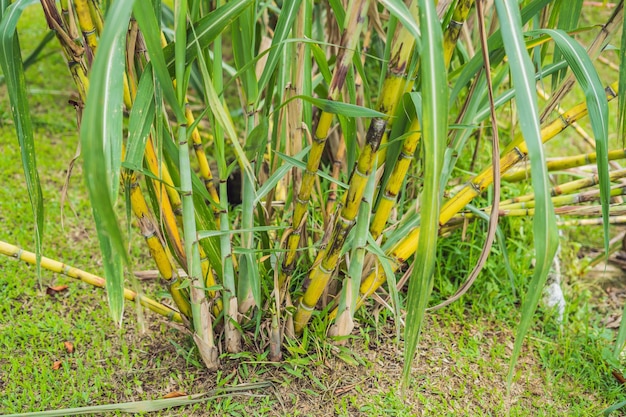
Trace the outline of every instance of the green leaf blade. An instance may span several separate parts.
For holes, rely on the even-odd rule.
[[[17,134],[28,193],[34,218],[34,231],[37,275],[41,278],[41,267],[40,267],[44,226],[44,218],[43,197],[37,168],[34,136],[26,86],[20,46],[16,30],[17,23],[24,9],[35,2],[34,0],[19,0],[0,12],[1,19],[0,24],[0,66],[3,71],[11,104],[11,110]]]
[[[84,160],[84,174],[96,223],[105,272],[107,294],[111,315],[116,323],[121,323],[124,303],[122,265],[127,259],[126,250],[115,212],[113,207],[117,194],[121,164],[121,151],[123,136],[123,85],[120,81],[124,75],[125,67],[124,42],[134,1],[127,2],[117,2],[111,6],[107,15],[107,21],[93,65],[91,75],[91,82],[81,126],[80,135]]]
[[[536,260],[535,271],[522,307],[522,314],[512,354],[507,382],[509,387],[512,381],[514,368],[521,351],[525,335],[530,327],[532,319],[558,246],[558,234],[555,215],[550,197],[550,186],[545,167],[545,160],[540,130],[538,103],[535,85],[535,76],[530,58],[526,50],[521,28],[522,23],[517,3],[511,0],[496,0],[496,6],[505,50],[510,62],[510,67],[520,116],[519,123],[529,151],[532,176],[532,183],[536,198],[536,209],[533,223]]]
[[[406,307],[407,313],[405,332],[405,347],[403,377],[403,388],[408,387],[411,367],[415,354],[423,320],[433,285],[433,275],[435,266],[441,197],[441,175],[447,138],[448,95],[447,76],[443,53],[443,36],[433,0],[420,0],[419,5],[420,27],[422,28],[423,46],[421,57],[422,93],[422,141],[424,148],[424,184],[420,200],[420,209],[421,217],[418,249],[415,256],[413,273],[410,280],[408,298]]]

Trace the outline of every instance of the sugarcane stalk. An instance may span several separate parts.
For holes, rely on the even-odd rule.
[[[179,309],[188,319],[192,318],[191,306],[189,299],[189,292],[185,289],[180,288],[181,284],[171,255],[161,235],[156,222],[152,215],[140,188],[135,174],[122,173],[123,183],[129,183],[130,200],[131,208],[136,217],[139,228],[146,241],[151,255],[161,275],[166,281],[173,299]]]
[[[469,182],[453,197],[446,201],[440,211],[440,225],[444,225],[467,204],[474,198],[482,193],[493,181],[493,169],[489,166]],[[417,249],[420,227],[415,227],[403,238],[395,244],[386,252],[389,258],[389,262],[393,271],[397,270]],[[545,143],[567,128],[574,122],[587,115],[588,111],[585,103],[581,103],[541,129],[542,138]],[[509,147],[504,151],[504,155],[500,160],[500,174],[504,173],[521,160],[526,157],[528,150],[522,136],[516,137]],[[360,290],[360,297],[357,303],[357,308],[386,281],[386,277],[379,264],[362,282]],[[609,101],[617,97],[617,82],[605,90]],[[335,318],[336,310],[331,313],[330,317]]]
[[[555,214],[562,216],[602,216],[601,206],[563,206],[555,208]],[[526,208],[524,209],[501,210],[499,214],[502,217],[529,217],[535,215],[535,208]],[[626,207],[619,205],[613,205],[608,208],[611,216],[620,216],[626,214]],[[624,195],[623,189],[619,188],[616,195]]]
[[[403,147],[395,163],[392,171],[384,190],[382,190],[376,211],[370,227],[370,231],[374,239],[378,238],[382,232],[390,216],[391,211],[395,205],[396,200],[414,156],[421,137],[420,124],[416,115],[412,120],[408,130],[410,132],[403,143]],[[457,4],[451,21],[444,34],[444,62],[447,67],[449,65],[461,30],[473,3],[473,0],[462,0]]]
[[[339,180],[339,176],[345,155],[346,149],[345,141],[341,136],[338,146],[337,150],[333,158],[332,177],[337,180]],[[331,215],[335,207],[335,203],[337,198],[337,183],[331,182],[329,186],[329,192],[327,200],[326,208],[326,212],[327,216]]]
[[[74,0],[74,5],[80,27],[87,44],[91,50],[92,56],[95,55],[97,46],[97,36],[95,24],[94,24],[87,0]]]
[[[282,287],[287,277],[294,268],[297,250],[300,242],[300,237],[306,221],[305,216],[307,212],[309,199],[312,191],[321,159],[333,118],[333,114],[326,112],[321,112],[313,138],[313,143],[310,150],[306,167],[295,203],[292,226],[292,232],[289,236],[287,243],[287,253],[283,262],[283,272],[279,278],[279,285]],[[369,0],[350,0],[347,16],[348,21],[342,37],[341,48],[333,74],[332,80],[329,88],[328,99],[334,101],[338,99],[344,84],[347,72],[352,62],[353,53],[358,43],[359,37],[367,12]]]
[[[89,85],[89,80],[87,76],[87,68],[83,62],[84,48],[75,42],[68,33],[68,29],[64,21],[59,13],[53,0],[41,0],[42,6],[49,28],[54,31],[56,36],[59,41],[68,64],[68,68],[76,86],[82,103],[85,103],[86,95]],[[73,19],[70,14],[69,19]]]
[[[395,114],[400,99],[404,93],[412,90],[415,83],[418,65],[409,78],[408,69],[415,45],[415,39],[408,29],[401,25],[396,28],[392,42],[389,61],[385,78],[382,85],[381,92],[377,105],[377,109],[381,112],[391,116]],[[387,126],[381,141],[381,145],[386,145],[388,140],[388,136],[393,124],[393,117],[387,119]],[[386,147],[382,146],[378,153],[377,164],[382,165],[385,160],[386,154]],[[414,19],[417,19],[417,1],[412,1],[409,9]]]
[[[105,279],[90,273],[49,258],[41,256],[41,266],[46,269],[53,272],[63,274],[69,277],[74,278],[96,287],[105,288]],[[183,319],[179,313],[171,308],[143,295],[135,293],[134,291],[124,288],[124,298],[130,301],[138,302],[145,307],[158,314],[162,315],[170,320],[182,323]],[[16,246],[0,241],[0,253],[7,256],[16,258],[33,265],[36,265],[36,257],[35,253],[24,250]]]
[[[94,0],[88,0],[88,5],[92,20],[94,23],[98,37],[102,34],[103,28],[103,19],[101,11],[99,7]]]
[[[337,265],[340,252],[351,229],[355,222],[355,218],[365,190],[369,177],[376,162],[378,149],[386,126],[386,120],[379,118],[374,118],[371,122],[366,139],[366,146],[362,151],[351,176],[349,187],[345,200],[345,204],[336,219],[328,246],[320,252],[319,258],[322,260],[315,265],[304,285],[308,285],[305,292],[300,301],[294,320],[294,326],[296,333],[301,332],[310,319],[312,312]]]
[[[471,9],[474,2],[474,0],[460,0],[456,5],[451,19],[444,33],[444,61],[447,67],[450,63],[459,37],[464,24]]]
[[[170,291],[177,306],[186,317],[191,317],[189,302],[186,291],[179,289],[180,285],[175,274],[171,259],[159,236],[153,235],[154,231],[158,229],[148,220],[149,211],[135,179],[130,181],[131,187],[131,207],[138,220],[142,233],[146,239],[151,253],[163,277],[167,280]],[[63,24],[54,5],[41,1],[51,28],[57,31],[57,35],[66,53],[70,69],[78,89],[79,96],[82,102],[86,102],[86,96],[89,84],[86,74],[86,68],[79,59],[75,49],[66,44],[68,37],[59,34],[59,30],[63,30]],[[83,8],[87,4],[81,3],[78,7],[82,7],[79,19],[82,30],[90,35],[90,46],[94,51],[97,47],[97,39],[94,32],[94,25],[92,17],[101,18],[96,8],[94,14]],[[124,82],[124,102],[129,109],[132,104],[132,100],[127,80],[125,77]],[[69,13],[68,5],[62,11],[67,14],[67,21],[73,21],[73,14]],[[98,7],[92,4],[91,8]],[[149,145],[153,145],[150,140]],[[100,26],[102,22],[98,21]]]
[[[213,339],[212,320],[206,295],[205,283],[202,276],[201,258],[197,233],[192,183],[192,173],[190,163],[190,152],[187,134],[187,118],[183,115],[177,115],[178,129],[177,141],[179,160],[180,188],[181,192],[184,241],[184,249],[186,257],[187,272],[190,280],[191,307],[193,314],[193,336],[204,363],[210,371],[218,367],[218,352]],[[182,109],[185,105],[188,74],[185,63],[186,57],[187,23],[187,11],[188,3],[184,0],[174,1],[174,29],[177,41],[175,47],[175,87],[178,104]]]
[[[344,280],[338,308],[338,317],[334,325],[329,329],[329,336],[344,336],[350,334],[354,327],[354,313],[356,310],[356,304],[359,291],[364,260],[366,252],[366,248],[372,203],[375,187],[375,170],[372,170],[366,188],[364,195],[360,204],[354,236],[348,273]]]
[[[552,197],[552,202],[555,207],[570,204],[580,204],[585,202],[594,201],[600,198],[600,190],[591,190],[589,191]],[[501,205],[499,209],[505,211],[510,210],[531,208],[535,208],[535,201],[530,201],[526,202],[520,202],[507,205]],[[619,185],[615,187],[612,187],[609,195],[613,197],[621,195],[625,192],[624,187],[626,187],[625,185]],[[490,212],[489,207],[484,210]]]
[[[602,218],[593,218],[589,219],[576,219],[556,222],[560,226],[574,226],[576,227],[581,226],[602,225],[605,219]],[[626,224],[626,216],[610,216],[607,220],[609,224]]]
[[[200,176],[204,183],[206,188],[214,202],[219,202],[219,197],[215,186],[214,181],[204,149],[203,142],[197,126],[193,128],[191,133],[192,145],[198,161]],[[185,115],[189,126],[194,125],[195,119],[192,112],[187,102],[185,109]],[[215,210],[216,214],[219,210]]]
[[[551,190],[551,195],[554,196],[568,194],[578,190],[594,186],[599,184],[599,177],[597,173],[590,176],[590,177],[572,181],[555,186]],[[531,201],[535,199],[534,193],[501,201],[500,206],[504,206]],[[626,169],[620,169],[609,173],[609,180],[614,181],[626,177]]]
[[[556,213],[562,215],[579,214],[575,211],[571,211],[576,207],[570,205],[594,201],[600,198],[600,190],[592,190],[590,191],[573,194],[557,196],[551,198]],[[499,217],[530,216],[534,216],[535,201],[529,201],[505,205],[501,205],[498,211]],[[453,217],[445,224],[448,226],[461,223],[466,219],[474,219],[478,216],[472,212],[467,213],[463,212]],[[613,197],[624,195],[626,191],[624,184],[611,188],[609,195]],[[486,207],[483,211],[490,213],[490,207]],[[577,208],[584,212],[584,208],[579,207]]]
[[[546,169],[550,171],[564,170],[567,169],[596,163],[597,157],[596,151],[591,153],[583,154],[551,160],[546,163]],[[503,175],[502,179],[511,182],[523,180],[530,177],[530,169],[524,168]],[[608,160],[611,161],[626,158],[626,149],[616,149],[608,152]]]
[[[235,282],[235,273],[233,263],[232,249],[229,234],[230,226],[228,212],[228,205],[227,180],[228,176],[225,152],[225,136],[222,126],[218,123],[214,124],[214,137],[219,180],[219,223],[220,231],[224,232],[220,237],[220,251],[222,259],[222,278],[224,289],[222,295],[224,310],[225,345],[228,352],[235,353],[241,349],[241,335],[237,327],[239,314]],[[222,61],[222,36],[220,35],[215,38],[213,49],[213,83],[216,89],[221,90],[223,86]],[[221,1],[217,0],[216,6],[220,7]],[[233,137],[233,141],[238,139]]]

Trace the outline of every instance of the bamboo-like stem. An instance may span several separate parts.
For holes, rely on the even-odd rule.
[[[444,225],[474,198],[483,192],[493,181],[493,169],[489,166],[469,182],[453,197],[448,200],[442,207],[440,211],[440,225]],[[387,252],[392,270],[397,270],[403,262],[416,251],[420,228],[416,227],[409,232],[406,236],[391,247]],[[541,131],[543,141],[547,142],[575,122],[587,115],[588,111],[585,103],[581,103],[557,119],[545,126]],[[528,150],[522,137],[518,136],[506,150],[500,160],[500,174],[504,173],[527,155]],[[357,308],[386,281],[386,277],[381,266],[377,265],[361,284],[360,291],[361,295],[357,303]],[[617,97],[617,82],[606,89],[607,99],[612,100]],[[336,310],[331,313],[330,317],[335,318]]]
[[[98,36],[102,35],[103,27],[103,19],[101,11],[99,7],[94,0],[88,0],[88,5],[91,16],[91,18],[94,23]]]
[[[381,89],[381,93],[377,105],[378,110],[390,116],[394,115],[401,97],[404,93],[412,90],[418,71],[417,65],[410,77],[408,73],[411,57],[413,53],[415,45],[415,39],[408,29],[400,24],[396,29],[392,42],[389,61],[385,78]],[[389,132],[391,131],[394,119],[391,116],[387,121],[386,131],[381,139],[381,145],[387,144]],[[378,153],[377,162],[378,166],[382,165],[385,160],[386,154],[386,147],[383,146]],[[417,19],[417,1],[412,1],[410,7],[410,11],[414,19]]]
[[[279,285],[283,285],[287,277],[294,268],[297,250],[300,242],[300,237],[306,221],[305,217],[311,192],[314,188],[314,184],[321,159],[333,118],[333,113],[322,112],[318,121],[302,182],[295,203],[292,227],[292,232],[289,236],[287,244],[287,253],[283,262],[283,272],[279,278]],[[367,12],[369,0],[351,0],[348,9],[349,20],[342,37],[342,45],[329,89],[328,99],[335,101],[339,98],[349,68],[352,63],[352,59]]]
[[[89,80],[87,76],[87,68],[83,61],[84,49],[73,40],[69,34],[64,21],[59,14],[54,0],[41,0],[42,6],[49,28],[54,31],[56,36],[60,43],[67,61],[69,69],[79,94],[82,104],[86,103],[86,93],[89,87]],[[68,19],[73,20],[73,16],[70,12]]]
[[[366,248],[372,203],[375,187],[375,170],[372,170],[359,208],[359,212],[354,237],[348,273],[344,280],[338,308],[338,317],[334,325],[329,329],[329,336],[345,336],[351,333],[354,326],[354,314],[361,281],[361,274],[366,252]]]
[[[371,123],[367,134],[366,145],[361,154],[352,174],[344,205],[335,221],[328,247],[320,251],[318,258],[322,260],[315,264],[304,285],[309,285],[300,301],[294,320],[294,324],[296,333],[301,332],[310,319],[312,312],[327,284],[338,263],[339,255],[348,234],[355,223],[355,219],[370,175],[377,159],[377,151],[386,126],[386,120],[379,118],[374,118]]]
[[[87,0],[74,0],[74,4],[79,24],[84,37],[93,55],[95,55],[97,46],[97,36],[96,27],[92,19],[92,15]]]
[[[452,17],[444,33],[444,61],[448,67],[449,66],[459,37],[468,15],[475,0],[460,0],[455,7]]]
[[[551,198],[556,213],[560,215],[576,214],[579,212],[572,212],[573,208],[580,209],[584,212],[584,207],[576,207],[572,205],[598,200],[600,197],[600,190],[591,190],[585,192],[556,196]],[[535,201],[528,201],[505,205],[500,206],[498,213],[499,217],[530,216],[534,216]],[[461,223],[467,219],[473,219],[477,218],[477,214],[463,212],[451,218],[446,224],[446,226],[451,226],[455,224]],[[612,188],[609,194],[612,197],[620,196],[626,194],[625,185],[620,185]],[[487,213],[491,212],[490,208],[488,207],[483,210]],[[559,209],[557,208],[567,206],[566,208]]]
[[[390,216],[391,211],[395,205],[396,199],[412,161],[421,137],[420,124],[418,118],[414,117],[408,129],[409,134],[404,141],[402,150],[398,156],[384,190],[381,191],[380,197],[372,223],[370,227],[370,231],[374,239],[378,238],[382,232]],[[460,33],[463,25],[473,4],[473,0],[462,0],[457,4],[451,21],[444,35],[444,61],[446,66],[449,66]]]
[[[342,163],[345,157],[346,148],[345,141],[342,136],[338,144],[337,152],[333,156],[333,163],[332,174],[331,174],[334,179],[339,180],[339,175],[341,171]],[[327,200],[326,209],[326,213],[329,218],[335,207],[336,200],[337,196],[337,184],[333,181],[329,186],[329,194]]]
[[[562,206],[560,207],[555,207],[555,214],[562,216],[602,216],[601,206]],[[535,208],[524,208],[522,209],[500,210],[499,217],[527,217],[535,215]],[[626,208],[622,205],[614,205],[609,207],[609,214],[613,216],[626,215]],[[619,188],[611,191],[611,196],[624,195],[625,193],[623,188]]]
[[[136,217],[139,228],[149,248],[150,253],[162,277],[166,280],[173,299],[180,311],[190,320],[192,315],[189,299],[189,292],[185,289],[181,289],[178,275],[171,255],[166,246],[156,222],[152,215],[145,199],[141,191],[135,174],[130,174],[122,173],[123,183],[129,183],[130,200],[131,208]]]
[[[583,226],[598,225],[602,225],[604,220],[601,218],[594,218],[590,219],[576,219],[556,222],[560,226]],[[607,220],[609,224],[626,224],[626,216],[610,216]]]
[[[227,181],[228,176],[225,155],[225,135],[221,125],[217,122],[213,127],[219,179],[219,198],[220,210],[219,219],[220,231],[225,232],[220,238],[220,250],[222,261],[222,277],[224,289],[222,295],[224,314],[224,328],[226,351],[233,353],[239,352],[241,346],[241,334],[236,326],[239,320],[239,316],[235,282],[235,272],[233,264],[232,248],[229,235],[229,227]],[[217,36],[213,45],[213,83],[216,89],[221,89],[223,85],[222,60],[222,35]],[[217,0],[216,6],[220,6],[223,1]],[[233,137],[233,141],[238,139]]]
[[[219,197],[215,186],[214,181],[206,155],[203,148],[203,142],[197,126],[191,131],[191,137],[195,154],[198,161],[200,177],[201,177],[209,194],[215,203],[219,203]],[[195,121],[193,114],[188,104],[186,104],[185,111],[185,115],[189,126],[193,125]],[[216,215],[219,210],[213,205]]]
[[[599,177],[596,173],[590,176],[590,177],[572,181],[555,186],[551,190],[551,195],[554,196],[568,194],[578,190],[594,186],[599,184]],[[500,201],[500,207],[518,203],[521,203],[531,201],[535,199],[534,193],[532,193],[527,195],[515,197],[510,199]],[[626,177],[626,169],[621,169],[620,170],[609,172],[609,178],[611,182]]]
[[[549,171],[563,170],[571,168],[583,166],[596,163],[597,155],[595,151],[591,153],[583,154],[551,160],[546,163],[546,169]],[[523,168],[503,175],[502,179],[511,182],[523,180],[530,177],[530,168]],[[626,158],[626,148],[608,151],[608,160],[611,161]]]
[[[78,279],[88,284],[101,288],[105,288],[105,279],[90,273],[46,257],[41,257],[41,266],[46,269],[53,272],[63,274],[72,278]],[[174,321],[181,323],[183,322],[181,315],[173,309],[150,298],[125,288],[124,291],[124,298],[128,300],[137,302],[154,312]],[[23,250],[16,246],[0,241],[0,253],[7,256],[16,258],[33,265],[36,264],[36,255],[30,251]]]
[[[554,206],[556,207],[571,204],[580,204],[586,202],[598,200],[600,197],[600,190],[598,189],[588,191],[565,195],[556,196],[551,198]],[[508,205],[500,205],[500,211],[505,211],[519,209],[535,208],[535,201],[530,201],[528,202],[520,202]],[[623,194],[625,185],[619,185],[612,188],[609,195],[613,197]],[[490,212],[489,207],[484,211]]]

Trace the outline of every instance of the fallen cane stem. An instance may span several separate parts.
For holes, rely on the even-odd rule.
[[[78,279],[84,282],[97,287],[105,288],[105,279],[79,269],[42,256],[41,259],[41,266],[50,271],[63,274],[72,278]],[[182,323],[182,319],[180,313],[165,305],[143,295],[139,295],[133,291],[125,288],[124,291],[124,298],[131,301],[139,301],[140,304],[156,313],[166,317],[171,320]],[[0,241],[0,254],[16,258],[31,264],[36,264],[36,255],[30,251],[23,250],[16,246]]]

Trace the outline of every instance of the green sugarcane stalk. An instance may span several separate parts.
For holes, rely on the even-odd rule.
[[[555,208],[555,214],[559,215],[576,216],[602,216],[601,206],[585,206],[581,207],[577,206],[564,206]],[[535,208],[530,208],[528,209],[501,210],[499,215],[502,217],[529,217],[535,215]],[[611,216],[620,216],[626,214],[626,208],[622,205],[614,205],[608,208]],[[618,195],[622,195],[624,194],[621,189]]]
[[[238,353],[241,347],[241,335],[237,328],[238,318],[238,307],[232,251],[230,239],[230,221],[228,213],[228,193],[227,189],[228,169],[226,162],[225,147],[225,136],[223,128],[219,123],[215,123],[213,127],[219,180],[219,191],[220,207],[219,216],[220,229],[223,233],[220,237],[220,251],[222,259],[223,294],[225,339],[227,352]],[[222,60],[222,36],[220,35],[215,38],[213,53],[213,84],[216,90],[221,91],[223,87]],[[217,8],[223,1],[217,0]]]
[[[187,135],[187,120],[182,110],[182,115],[177,115],[179,125],[177,139],[179,156],[180,185],[182,205],[182,214],[184,238],[184,248],[187,265],[187,271],[191,284],[190,291],[193,326],[194,332],[193,336],[204,363],[210,371],[218,368],[218,352],[214,342],[211,314],[206,296],[205,284],[202,274],[201,259],[197,234],[195,212],[193,197],[189,145]],[[181,0],[175,3],[175,28],[176,36],[175,59],[176,93],[179,106],[183,110],[185,106],[188,73],[185,67],[186,51],[186,35],[187,1]]]

